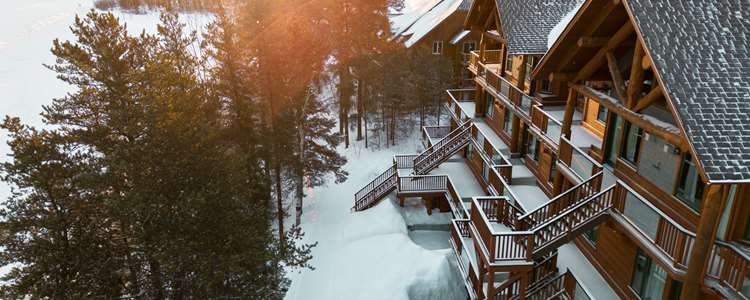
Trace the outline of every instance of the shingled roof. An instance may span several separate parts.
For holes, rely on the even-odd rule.
[[[496,2],[501,25],[507,39],[508,50],[510,54],[543,54],[547,52],[548,48],[548,36],[551,30],[572,10],[578,7],[583,0],[498,0]]]
[[[675,107],[687,136],[709,181],[750,181],[750,13],[748,0],[627,0],[628,9],[632,15],[667,94]]]

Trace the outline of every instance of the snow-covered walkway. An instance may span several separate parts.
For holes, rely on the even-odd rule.
[[[348,149],[339,149],[350,161],[344,168],[350,173],[349,180],[341,184],[333,184],[308,191],[302,221],[302,227],[306,234],[306,242],[318,242],[318,246],[313,249],[311,263],[316,269],[290,274],[292,284],[286,298],[303,300],[314,299],[461,299],[466,295],[459,274],[455,269],[452,251],[448,246],[447,232],[408,231],[408,225],[425,223],[448,224],[451,215],[437,212],[428,217],[419,202],[407,202],[405,208],[400,208],[392,195],[371,209],[356,213],[350,212],[355,192],[378,175],[391,164],[394,154],[414,154],[420,149],[419,137],[415,135],[394,148],[375,150],[364,149],[363,144],[356,143]]]

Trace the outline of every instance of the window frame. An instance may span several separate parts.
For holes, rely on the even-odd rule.
[[[684,153],[680,163],[677,180],[673,194],[680,202],[699,214],[704,200],[705,186],[701,178],[697,166],[691,154],[690,153]],[[689,184],[687,180],[694,180],[693,185],[695,185],[695,191],[693,195],[687,195],[686,186]],[[693,171],[693,178],[688,178],[691,168]],[[692,199],[688,199],[688,197],[692,197]]]
[[[476,41],[472,41],[467,41],[463,43],[462,48],[463,46],[462,50],[464,54],[468,54],[477,49],[476,46]],[[467,45],[472,45],[471,49],[467,51]]]
[[[503,71],[511,73],[513,72],[513,54],[512,56],[509,52],[506,57],[505,70]]]
[[[623,133],[623,139],[620,146],[621,146],[620,157],[625,161],[633,165],[633,166],[637,166],[639,161],[642,144],[642,140],[644,133],[643,129],[631,123],[624,120],[625,123]],[[631,128],[634,126],[639,129],[637,130],[634,148],[635,148],[632,160],[627,155]]]
[[[435,40],[434,42],[433,40],[432,50],[432,54],[435,55],[442,55],[443,53],[443,41],[441,40]]]

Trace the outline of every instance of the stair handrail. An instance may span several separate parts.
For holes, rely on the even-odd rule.
[[[377,190],[386,184],[390,183],[390,182],[393,177],[397,177],[397,167],[394,161],[391,167],[387,169],[361,189],[355,193],[355,202],[353,208],[356,212],[362,206],[367,206],[361,204],[371,193]],[[373,184],[379,180],[377,179],[381,179],[378,184]],[[397,181],[394,183],[397,184]],[[384,175],[389,174],[386,176]]]
[[[444,143],[438,144],[441,146],[436,149],[429,152],[427,150],[415,158],[414,163],[415,171],[418,171],[416,167],[428,161],[428,159],[440,154],[439,150],[445,147],[462,138],[465,138],[464,135],[468,131],[470,136],[471,126],[462,130],[458,135],[452,136],[450,140]],[[471,138],[469,135],[468,139],[470,142]],[[420,171],[416,173],[421,173]]]
[[[603,171],[601,171],[596,174],[587,180],[580,183],[558,195],[536,208],[526,213],[519,217],[519,221],[526,222],[530,219],[529,225],[533,227],[543,223],[546,219],[553,218],[557,215],[565,212],[570,209],[572,205],[559,211],[551,216],[544,217],[540,220],[536,220],[533,216],[541,214],[539,212],[562,199],[587,184],[591,183],[598,177],[603,176]],[[581,201],[586,200],[586,198],[591,198],[598,193],[594,193],[580,200]]]
[[[431,154],[435,152],[435,150],[440,148],[452,141],[453,141],[455,137],[460,136],[465,130],[470,129],[473,124],[471,120],[468,120],[462,124],[452,131],[438,142],[427,148],[414,158],[414,163],[415,165],[419,163]]]

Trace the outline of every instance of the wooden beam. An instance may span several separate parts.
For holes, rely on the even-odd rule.
[[[621,2],[618,0],[617,1],[607,2],[605,6],[598,12],[591,22],[588,22],[586,26],[585,32],[582,33],[582,36],[588,36],[593,34],[604,22],[619,4]],[[561,58],[556,61],[557,70],[568,65],[579,51],[578,47],[569,47],[565,53],[560,56]]]
[[[568,73],[554,72],[549,74],[548,80],[553,81],[568,81],[574,78],[576,74],[572,73]]]
[[[599,37],[583,36],[585,37],[580,37],[577,42],[578,47],[585,48],[600,47],[605,46],[609,39],[608,37]]]
[[[638,103],[633,110],[636,112],[639,112],[646,108],[657,101],[658,100],[663,96],[663,90],[659,87],[655,87],[657,88],[652,89],[648,94],[639,100],[638,99]]]
[[[641,62],[641,66],[643,70],[647,70],[651,68],[651,61],[649,57],[644,55],[642,60]]]
[[[608,67],[612,80],[618,98],[623,102],[626,98],[625,85],[624,81],[622,77],[622,72],[621,72],[616,59],[612,51],[607,51],[605,55],[608,63]]]
[[[574,81],[584,80],[596,72],[606,59],[606,53],[614,49],[619,45],[633,33],[634,29],[629,19],[609,40],[605,46],[600,49],[586,65],[580,69]]]
[[[653,118],[633,111],[627,108],[616,100],[604,94],[584,85],[572,83],[568,85],[573,88],[579,93],[589,98],[597,100],[600,104],[605,106],[609,111],[615,113],[627,121],[642,128],[655,136],[660,138],[669,143],[683,150],[688,149],[680,131],[675,125],[670,127],[663,124],[658,124],[654,122]]]
[[[577,93],[573,88],[569,88],[567,99],[562,126],[562,133],[566,138],[571,139],[571,132],[572,122],[575,110],[577,99]]]
[[[688,260],[687,273],[682,290],[680,299],[702,299],[702,293],[701,288],[703,285],[706,269],[711,253],[712,246],[716,237],[716,233],[722,210],[726,197],[723,192],[725,186],[721,185],[713,184],[708,186],[707,191],[703,198],[703,203],[700,215],[700,219],[697,230],[694,244]]]
[[[638,96],[639,97],[642,90],[645,73],[643,69],[638,65],[641,63],[644,56],[644,50],[640,42],[636,41],[635,48],[631,66],[631,71],[628,85],[627,94],[627,107],[632,109],[636,104]]]

